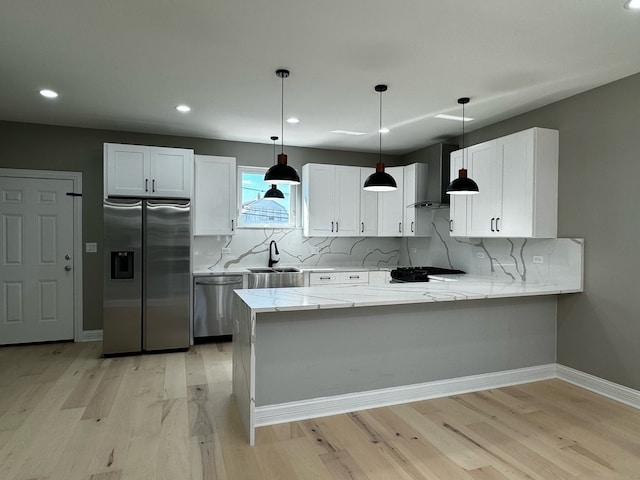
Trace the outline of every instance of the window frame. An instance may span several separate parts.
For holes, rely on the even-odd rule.
[[[269,167],[247,166],[239,165],[237,168],[237,211],[238,213],[236,222],[237,228],[252,229],[291,229],[300,227],[297,213],[299,210],[299,185],[288,185],[289,189],[289,223],[246,223],[242,221],[242,200],[243,174],[259,174],[263,176],[267,171]]]

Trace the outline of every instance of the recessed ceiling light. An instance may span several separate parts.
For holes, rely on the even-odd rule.
[[[286,122],[292,124],[296,124],[300,122],[301,121],[297,118],[295,117],[291,117],[286,120]]]
[[[460,121],[464,121],[466,122],[474,120],[474,118],[457,116],[444,114],[439,114],[434,116],[437,118]]]
[[[189,106],[185,105],[179,105],[175,107],[177,111],[181,112],[182,113],[187,113],[191,111],[191,109]]]
[[[58,97],[58,93],[52,90],[48,89],[43,89],[38,92],[41,94],[41,95],[47,98],[54,98]]]
[[[365,135],[365,133],[363,132],[352,131],[344,130],[333,130],[329,132],[331,133],[340,134],[356,136]]]
[[[390,130],[388,128],[384,127],[383,126],[380,130],[379,128],[379,133],[386,134],[384,133],[389,133]]]
[[[629,10],[640,10],[640,0],[629,0],[625,3],[624,7]]]

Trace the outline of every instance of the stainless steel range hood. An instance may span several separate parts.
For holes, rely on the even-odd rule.
[[[450,182],[450,153],[459,149],[458,145],[441,143],[414,152],[406,156],[407,164],[416,163],[426,163],[428,167],[427,192],[428,197],[408,206],[418,208],[443,208],[448,207],[450,202],[449,197],[446,193],[446,189]]]

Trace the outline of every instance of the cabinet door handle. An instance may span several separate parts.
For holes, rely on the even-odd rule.
[[[154,178],[152,181],[152,193],[155,193],[156,189],[155,191],[155,182],[156,182]]]
[[[453,221],[452,218],[449,222],[449,232],[453,232]]]
[[[495,232],[494,226],[495,218],[494,216],[492,219],[491,217],[491,232]]]
[[[399,222],[399,233],[402,233],[402,222]]]
[[[148,179],[145,179],[145,192],[148,192]]]
[[[364,233],[364,228],[365,230],[364,226],[364,222],[362,222],[361,225],[361,233]]]
[[[234,231],[234,221],[232,218],[231,223],[231,231]]]
[[[496,218],[495,227],[497,232],[500,232],[499,226],[498,222],[500,221],[500,217],[498,217]]]
[[[412,220],[411,225],[411,233],[414,233],[414,223]]]
[[[340,223],[336,222],[336,233],[338,233],[339,229],[339,224]]]

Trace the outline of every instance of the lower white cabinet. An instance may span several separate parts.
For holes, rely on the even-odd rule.
[[[348,284],[354,285],[361,284],[369,284],[369,271],[360,271],[340,272],[332,271],[330,272],[310,272],[309,277],[309,286]]]
[[[236,159],[232,157],[195,155],[195,188],[193,204],[193,235],[235,235],[235,224],[237,215],[236,198]]]

